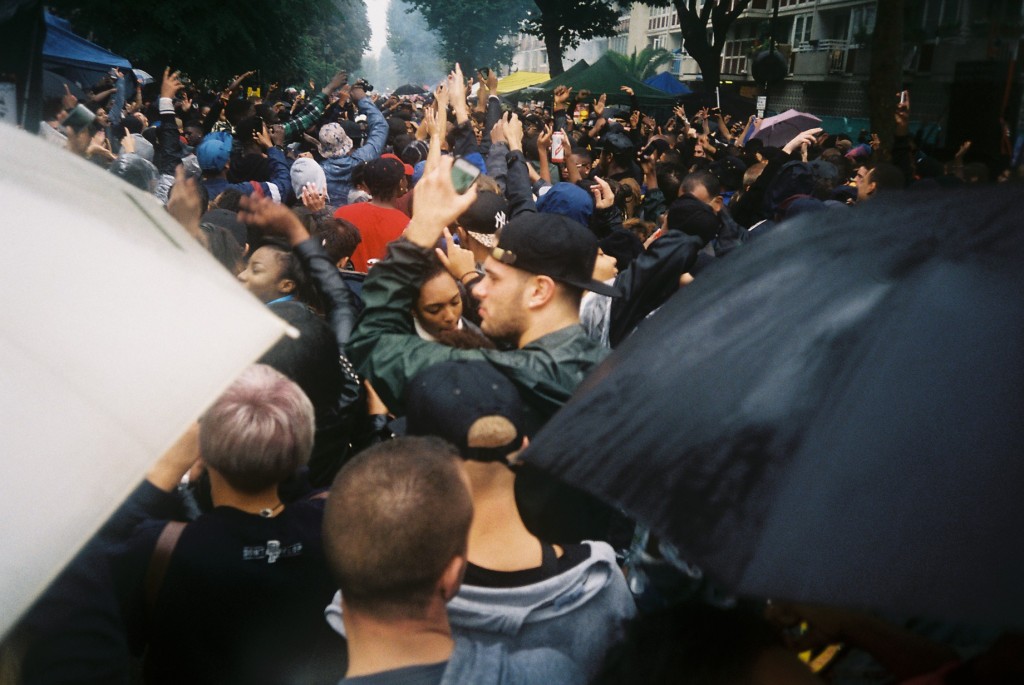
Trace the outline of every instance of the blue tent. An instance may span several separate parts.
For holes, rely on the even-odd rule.
[[[685,95],[692,92],[690,88],[666,71],[649,78],[644,81],[645,84],[662,91],[674,95]]]
[[[83,89],[91,86],[113,67],[131,69],[133,65],[125,58],[117,55],[75,34],[67,21],[46,12],[45,16],[46,28],[46,35],[43,47],[43,68],[78,83]]]

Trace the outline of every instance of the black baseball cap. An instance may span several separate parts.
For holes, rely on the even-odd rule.
[[[598,240],[590,230],[574,220],[562,215],[532,212],[523,214],[508,222],[500,233],[498,245],[492,252],[492,257],[505,264],[536,274],[549,276],[554,280],[612,297],[620,296],[618,289],[592,278],[598,250]]]
[[[479,191],[473,203],[457,220],[459,225],[463,228],[475,239],[487,248],[494,248],[497,244],[497,238],[496,233],[503,228],[507,221],[508,203],[502,195],[488,191]]]
[[[407,389],[406,434],[411,435],[431,435],[443,438],[456,446],[464,458],[480,461],[502,461],[522,444],[524,420],[521,398],[514,384],[491,364],[484,361],[455,360],[432,365],[414,377]]]

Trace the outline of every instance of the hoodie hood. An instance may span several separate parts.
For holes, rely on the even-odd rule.
[[[493,588],[463,584],[456,597],[448,603],[448,613],[452,626],[457,630],[477,631],[515,637],[526,625],[543,623],[578,610],[595,598],[618,578],[625,588],[613,549],[604,542],[583,542],[591,548],[589,557],[566,571],[539,583],[511,588]],[[341,595],[339,590],[325,610],[325,617],[329,625],[341,635],[345,636],[341,608]]]
[[[587,559],[560,574],[538,583],[512,588],[493,588],[463,584],[457,596],[447,606],[452,625],[456,628],[512,636],[517,635],[526,625],[543,623],[578,610],[596,598],[615,578],[614,573],[621,577],[612,548],[605,543],[585,542],[591,549]]]

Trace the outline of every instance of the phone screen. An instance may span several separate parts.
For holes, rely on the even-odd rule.
[[[454,186],[457,193],[462,194],[466,192],[481,173],[479,168],[463,159],[460,158],[455,161],[451,171],[451,178]]]

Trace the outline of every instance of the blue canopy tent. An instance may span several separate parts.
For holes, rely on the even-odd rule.
[[[117,55],[75,34],[72,30],[68,21],[45,12],[46,35],[43,47],[43,65],[44,69],[77,84],[84,90],[98,81],[113,67],[131,69],[133,65],[125,58]],[[46,93],[50,95],[62,95],[62,89],[60,93]]]
[[[690,88],[666,71],[644,80],[645,84],[669,94],[676,95],[686,95],[692,92]]]

